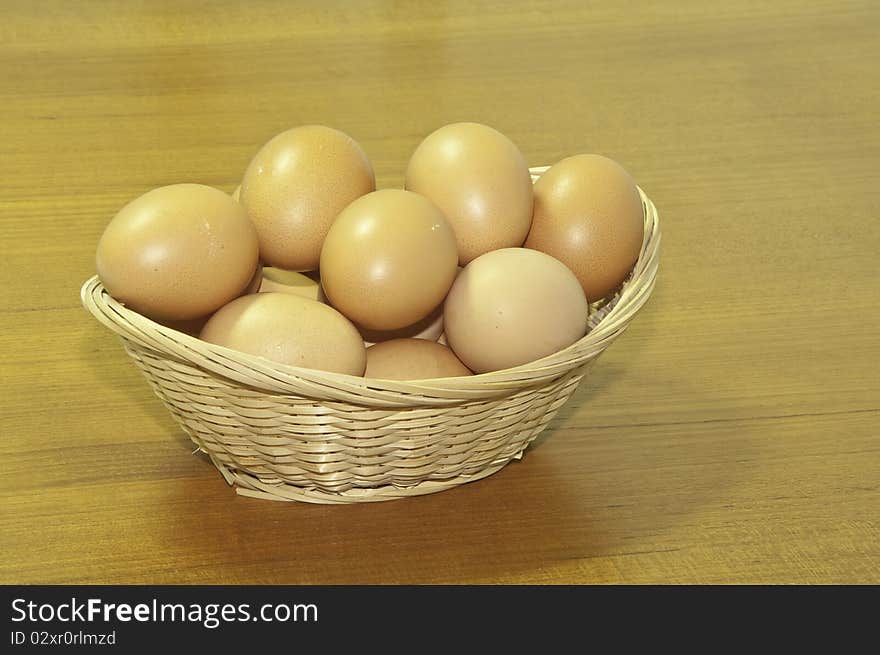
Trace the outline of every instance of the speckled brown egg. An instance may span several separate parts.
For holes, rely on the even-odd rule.
[[[241,207],[227,194],[211,187],[195,184],[177,184],[155,189],[130,202],[118,212],[105,229],[97,247],[96,268],[102,282],[112,296],[132,309],[160,321],[185,321],[207,315],[242,293],[252,279],[258,260],[258,247],[256,231]]]
[[[440,342],[444,327],[443,316],[443,303],[441,303],[427,316],[414,324],[394,330],[371,330],[358,325],[358,327],[368,347],[374,344],[394,339],[409,338],[425,339],[431,341]],[[462,269],[459,265],[456,270],[456,277]]]
[[[304,271],[317,269],[323,241],[333,221],[340,211],[355,199],[376,189],[372,165],[360,145],[345,133],[325,126],[309,125],[291,129],[276,136],[262,147],[248,166],[241,183],[240,200],[258,232],[262,259],[267,265],[293,271]]]
[[[367,361],[364,376],[370,378],[397,380],[418,380],[465,376],[473,374],[449,348],[434,342],[421,339],[403,338],[378,343],[366,349]]]
[[[359,326],[372,330],[394,330],[408,326],[423,319],[443,301],[456,275],[458,259],[454,233],[440,210],[426,198],[412,192],[396,189],[383,189],[359,198],[343,210],[334,222],[325,240],[320,261],[321,282],[328,301]]]
[[[644,217],[642,204],[636,184],[628,172],[614,160],[595,154],[583,154],[564,159],[547,170],[534,185],[535,201],[533,221],[525,246],[549,254],[563,262],[574,272],[591,302],[604,298],[613,292],[624,282],[638,259],[644,235]]]
[[[429,198],[440,208],[451,224],[456,236],[460,262],[463,266],[481,254],[496,249],[522,245],[528,233],[532,215],[533,193],[529,169],[520,151],[510,139],[493,128],[477,123],[457,123],[442,127],[424,139],[411,157],[406,173],[406,189],[419,193]]]
[[[445,301],[444,315],[445,337],[449,346],[466,366],[478,374],[518,366],[552,354],[565,348],[584,336],[587,326],[588,304],[577,278],[564,264],[544,253],[523,248],[507,248],[487,253],[474,260],[459,274]]]
[[[179,321],[167,320],[159,321],[165,326],[193,336],[198,337],[202,329],[211,315],[209,314],[201,317]],[[251,279],[240,295],[258,293],[262,279],[262,267],[258,265]]]
[[[365,347],[355,326],[331,306],[295,295],[268,292],[243,296],[225,305],[210,318],[201,331],[200,338],[212,343],[288,365],[354,375],[363,375],[366,359]]]

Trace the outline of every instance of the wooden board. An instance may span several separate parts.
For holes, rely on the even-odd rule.
[[[880,239],[880,132],[877,125],[880,11],[876,2],[685,3],[610,3],[594,9],[581,2],[324,3],[301,9],[268,2],[199,5],[5,2],[0,26],[0,218],[2,225],[0,461],[0,583],[880,583],[880,344],[876,262]],[[193,448],[125,355],[117,339],[80,308],[78,286],[94,272],[94,249],[105,224],[124,203],[154,186],[191,180],[232,191],[256,148],[275,133],[298,124],[324,123],[349,132],[374,161],[380,186],[400,186],[409,154],[429,131],[459,119],[487,122],[514,139],[531,165],[549,164],[576,152],[602,152],[627,166],[661,211],[663,250],[658,285],[650,302],[524,459],[479,482],[439,494],[386,503],[342,506],[283,504],[238,497]]]

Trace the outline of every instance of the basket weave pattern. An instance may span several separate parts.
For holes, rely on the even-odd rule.
[[[211,344],[156,323],[128,309],[112,299],[95,276],[82,285],[82,304],[100,321],[121,337],[125,348],[179,424],[239,494],[271,499],[334,503],[384,500],[435,492],[488,476],[522,454],[570,397],[590,365],[626,327],[651,293],[657,273],[660,235],[656,209],[640,189],[645,211],[645,234],[641,254],[630,278],[614,297],[591,306],[588,334],[569,348],[535,362],[502,371],[468,377],[407,382],[375,380],[287,366]],[[547,168],[531,169],[535,178]]]

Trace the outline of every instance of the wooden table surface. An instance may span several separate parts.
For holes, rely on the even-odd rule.
[[[374,3],[176,3],[4,2],[0,17],[0,210],[2,214],[2,437],[0,445],[0,583],[880,583],[880,343],[876,256],[880,247],[879,4],[873,1],[669,3],[496,2]],[[625,164],[658,207],[664,238],[657,290],[627,332],[613,344],[526,457],[484,480],[441,493],[385,503],[325,506],[240,498],[192,447],[110,332],[81,308],[78,287],[93,273],[96,242],[109,219],[127,201],[155,186],[191,180],[231,191],[257,148],[273,134],[302,123],[324,123],[347,131],[365,147],[382,186],[400,185],[409,154],[435,128],[461,119],[488,123],[514,139],[532,166],[580,152],[601,152]]]

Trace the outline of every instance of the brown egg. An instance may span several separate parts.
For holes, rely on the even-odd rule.
[[[379,343],[366,349],[367,361],[364,376],[370,378],[398,380],[419,380],[473,375],[448,347],[430,341],[420,339],[402,338]]]
[[[588,304],[578,280],[564,264],[544,253],[523,248],[510,248],[490,252],[474,260],[460,273],[446,299],[444,311],[445,336],[448,344],[465,365],[477,373],[499,370],[530,362],[562,350],[584,336],[587,326]]]
[[[474,123],[457,123],[442,127],[427,137],[418,147],[410,159],[406,173],[406,188],[429,198],[440,208],[451,224],[456,236],[460,262],[463,266],[483,253],[496,249],[522,245],[528,233],[532,216],[533,194],[529,169],[520,151],[512,141],[499,132],[485,125]]]
[[[409,326],[424,318],[442,302],[456,275],[457,255],[454,233],[439,209],[423,196],[404,190],[386,189],[368,194],[351,203],[335,220],[325,240],[320,262],[321,279],[325,294],[331,303],[356,324],[371,330],[393,330]]]
[[[293,294],[324,303],[326,299],[319,281],[302,273],[271,267],[264,267],[262,281],[260,288],[260,292],[276,292]]]
[[[358,326],[366,346],[395,339],[410,338],[423,339],[431,341],[437,341],[443,329],[443,305],[441,304],[425,318],[412,325],[395,330],[372,330]]]
[[[250,163],[243,177],[239,198],[258,232],[262,259],[267,265],[293,271],[313,270],[317,268],[323,241],[331,224],[339,212],[355,199],[375,189],[375,178],[371,163],[358,143],[341,131],[319,125],[309,125],[291,129],[276,136],[263,146]]]
[[[281,363],[296,366],[359,376],[363,374],[366,360],[365,347],[354,325],[332,307],[296,295],[268,292],[243,296],[227,304],[212,316],[201,331],[200,338],[206,341]]]
[[[590,302],[594,302],[609,295],[623,283],[638,259],[644,235],[644,216],[642,204],[635,182],[626,170],[615,161],[597,154],[584,154],[563,159],[545,172],[535,184],[535,204],[533,222],[525,247],[548,253],[568,266],[576,274]]]
[[[166,326],[193,336],[198,337],[201,331],[212,314],[209,314],[204,316],[186,320],[176,321],[162,320],[161,323]],[[248,284],[240,295],[246,295],[258,292],[262,279],[262,267],[258,265],[251,279]]]
[[[241,206],[220,190],[197,184],[178,184],[155,189],[128,203],[109,223],[97,245],[96,268],[102,282],[112,296],[132,309],[157,320],[185,321],[207,315],[239,295],[252,278],[258,259],[257,235]]]

